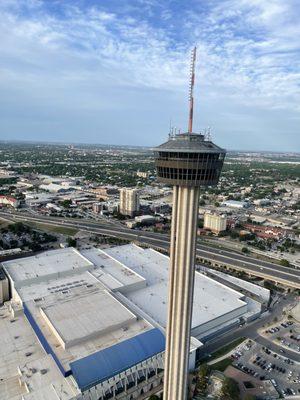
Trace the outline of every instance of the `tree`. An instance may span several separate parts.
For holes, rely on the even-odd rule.
[[[75,238],[69,237],[68,236],[67,241],[68,247],[76,247],[77,241]]]
[[[249,252],[249,251],[247,247],[243,247],[242,250],[243,253],[248,254]]]
[[[69,208],[72,203],[72,201],[68,199],[64,200],[59,204],[63,205],[61,206],[65,208]]]
[[[204,393],[206,390],[208,382],[208,376],[211,370],[209,366],[205,363],[200,366],[198,374],[197,389],[202,393]]]
[[[203,228],[204,225],[204,221],[202,220],[198,220],[198,228]]]
[[[17,222],[13,224],[10,224],[8,227],[8,228],[10,231],[16,234],[29,233],[31,230],[28,226],[23,224],[22,222]]]
[[[223,400],[238,400],[240,391],[237,382],[230,378],[226,377],[223,382],[221,392],[222,393],[221,398]]]
[[[235,239],[239,237],[239,235],[236,231],[232,231],[230,234],[230,237],[233,239]]]
[[[290,265],[289,261],[285,259],[281,259],[280,261],[280,265],[287,267],[291,266]]]

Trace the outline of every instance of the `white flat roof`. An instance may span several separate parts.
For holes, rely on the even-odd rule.
[[[74,248],[64,248],[66,249],[53,250],[47,251],[34,256],[3,262],[4,267],[14,282],[21,282],[30,279],[39,278],[47,275],[60,273],[68,271],[73,271],[82,268],[88,268],[92,266],[92,263],[85,258]]]
[[[70,362],[77,360],[139,334],[151,328],[152,324],[142,319],[137,319],[133,313],[114,298],[112,294],[106,291],[101,283],[98,282],[91,285],[87,285],[80,287],[69,289],[40,298],[26,302],[26,306],[41,330],[45,338],[53,350],[63,366],[68,371]],[[41,311],[45,310],[46,318]],[[53,309],[49,311],[52,304]],[[99,292],[106,293],[103,295]]]
[[[98,288],[94,291],[90,291],[88,295],[84,295],[80,289],[74,290],[64,297],[52,296],[46,299],[45,306],[42,302],[39,306],[58,334],[66,346],[74,344],[74,342],[82,342],[95,337],[99,337],[104,333],[111,332],[120,327],[124,328],[136,321],[136,316],[122,305],[121,303],[105,290],[99,290]]]
[[[97,248],[93,248],[88,250],[82,250],[81,252],[83,256],[93,263],[98,268],[93,270],[92,272],[94,276],[105,284],[112,289],[121,288],[122,286],[126,286],[138,283],[145,282],[145,278],[141,276],[137,273],[126,266],[119,261],[114,259],[104,252],[104,251]]]
[[[45,252],[37,256],[10,261],[4,264],[13,281],[21,282],[14,287],[14,298],[16,302],[19,296],[38,325],[47,341],[66,370],[71,362],[113,345],[145,331],[157,324],[164,328],[166,324],[169,257],[150,249],[143,249],[135,245],[131,244],[102,250],[95,249],[79,252],[71,248]],[[196,273],[195,280],[193,319],[192,324],[193,328],[206,324],[223,316],[230,315],[233,311],[238,316],[243,314],[247,305],[242,299],[243,295],[201,274]]]
[[[29,400],[48,400],[55,399],[68,400],[73,398],[80,392],[71,384],[71,380],[65,379],[57,367],[51,355],[45,355],[44,357],[19,366],[21,375],[20,380],[30,388],[31,392],[24,396],[24,399]]]
[[[58,369],[52,358],[45,353],[24,314],[21,314],[14,318],[12,318],[8,309],[5,305],[0,308],[0,330],[1,334],[0,347],[0,400],[21,400],[23,395],[26,399],[36,399],[41,400],[43,397],[31,397],[35,394],[43,387],[48,394],[47,400],[55,400],[60,393],[59,389],[64,388],[64,393],[63,400],[68,400],[73,398],[78,391],[71,381],[67,382]],[[27,394],[26,389],[24,385],[20,386],[19,378],[25,383],[28,384],[31,392]],[[20,378],[18,369],[19,367],[22,374]],[[42,369],[47,370],[46,374],[41,372]],[[53,389],[53,387],[57,389],[57,393]]]
[[[78,287],[86,287],[87,285],[100,284],[96,277],[92,275],[89,271],[79,272],[79,273],[75,275],[62,277],[57,278],[52,276],[48,279],[46,279],[41,282],[33,282],[25,286],[22,286],[16,289],[23,302],[47,296],[50,294],[58,293],[66,290]]]
[[[155,320],[164,328],[166,325],[169,257],[163,255],[151,249],[144,249],[132,244],[105,249],[104,252],[126,265],[145,278],[147,282],[147,287],[142,289],[130,291],[125,296]],[[194,298],[192,327],[195,328],[232,311],[245,307],[246,303],[242,299],[244,295],[223,285],[200,273],[196,272],[195,277]]]

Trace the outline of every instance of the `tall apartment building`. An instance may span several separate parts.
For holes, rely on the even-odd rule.
[[[139,197],[139,193],[137,189],[131,189],[123,188],[121,189],[120,190],[120,213],[124,215],[133,216],[139,211],[140,206]]]
[[[222,215],[207,213],[205,213],[204,218],[204,227],[205,229],[209,229],[213,232],[218,234],[219,233],[226,230],[227,223],[227,219],[226,216]]]

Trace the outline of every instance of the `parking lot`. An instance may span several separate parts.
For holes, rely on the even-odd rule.
[[[274,341],[274,343],[278,344],[284,348],[284,347],[290,350],[292,350],[298,353],[300,352],[300,324],[296,323],[292,321],[286,321],[277,324],[263,331],[263,335],[270,340]],[[284,353],[284,351],[281,352]]]
[[[252,342],[252,345],[244,345],[231,356],[234,360],[233,365],[250,376],[262,381],[265,380],[270,380],[280,395],[287,396],[300,395],[300,364],[295,362],[289,358],[285,357],[283,353],[277,354],[255,342]]]

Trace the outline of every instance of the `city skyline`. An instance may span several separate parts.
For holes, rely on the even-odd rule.
[[[230,149],[261,151],[296,151],[300,148],[299,135],[299,47],[297,40],[299,33],[299,6],[293,1],[281,2],[225,0],[203,5],[193,1],[189,6],[171,2],[143,1],[126,2],[120,6],[117,2],[101,5],[93,1],[52,3],[41,1],[5,1],[1,3],[0,31],[2,36],[1,119],[0,140],[18,140],[54,142],[93,143],[154,146],[162,140],[169,128],[170,118],[173,124],[185,132],[187,116],[187,87],[188,55],[194,43],[198,46],[199,62],[197,77],[195,112],[195,131],[211,126],[214,140]]]

